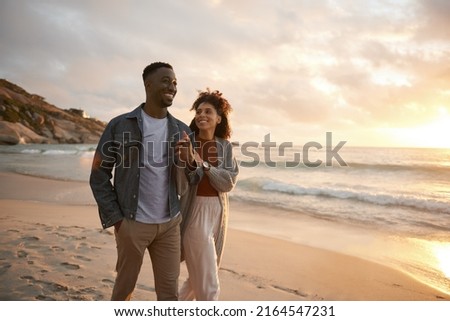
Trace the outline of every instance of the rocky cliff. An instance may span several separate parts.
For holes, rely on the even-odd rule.
[[[0,144],[41,143],[97,143],[105,127],[105,123],[98,120],[87,117],[83,110],[77,109],[64,110],[57,107],[46,102],[43,97],[34,94],[30,94],[20,87],[3,79],[0,79]]]

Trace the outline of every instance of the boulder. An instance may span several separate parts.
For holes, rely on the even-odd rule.
[[[13,123],[6,121],[0,121],[0,144],[9,144],[34,143],[39,144],[44,143],[48,143],[50,142],[48,138],[39,135],[34,132],[22,124],[20,123]]]
[[[0,120],[2,123],[0,130],[0,144],[35,143],[97,143],[105,127],[106,123],[88,117],[82,109],[74,109],[64,110],[46,102],[44,98],[35,94],[30,94],[18,86],[4,79],[0,79]]]

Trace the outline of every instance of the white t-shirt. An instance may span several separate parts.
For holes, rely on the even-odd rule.
[[[162,119],[153,118],[147,114],[142,109],[143,129],[143,155],[141,155],[144,166],[140,171],[139,193],[137,213],[136,214],[136,220],[143,223],[157,224],[169,221],[170,219],[168,193],[169,195],[169,177],[168,154],[168,121],[167,117]]]

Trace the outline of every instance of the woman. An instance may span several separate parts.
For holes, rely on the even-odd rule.
[[[180,289],[179,300],[218,300],[220,290],[218,273],[226,235],[229,207],[228,194],[235,186],[238,173],[238,166],[233,155],[232,145],[228,140],[231,134],[231,130],[228,118],[232,108],[228,102],[219,91],[212,91],[208,90],[199,94],[191,109],[195,111],[195,116],[191,123],[190,127],[195,134],[195,156],[197,168],[189,173],[189,188],[181,197],[181,210],[183,217],[181,228],[182,246],[182,259],[185,260],[189,276]]]

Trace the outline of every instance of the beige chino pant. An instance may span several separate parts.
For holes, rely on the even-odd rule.
[[[221,218],[221,206],[218,197],[207,197],[197,196],[194,202],[193,208],[183,239],[183,245],[187,269],[189,274],[188,278],[181,287],[179,294],[179,300],[190,300],[205,301],[218,300],[220,290],[215,242],[219,230]]]
[[[180,270],[180,230],[181,214],[169,221],[161,224],[146,224],[131,220],[124,219],[119,229],[115,234],[118,255],[116,267],[117,274],[112,295],[111,300],[130,300],[138,278],[146,249],[148,250],[152,264],[157,300],[178,300],[178,281]]]

